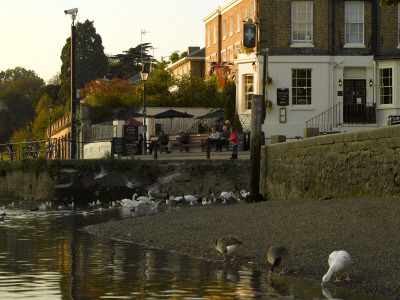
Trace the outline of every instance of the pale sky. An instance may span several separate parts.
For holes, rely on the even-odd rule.
[[[36,72],[38,76],[47,81],[60,71],[61,63],[60,57],[62,48],[71,33],[71,17],[64,14],[64,10],[77,7],[79,10],[77,20],[83,22],[87,19],[93,21],[97,32],[102,38],[105,53],[114,55],[141,44],[141,29],[149,32],[143,36],[143,43],[151,43],[154,48],[154,55],[158,61],[163,56],[168,56],[176,50],[182,52],[187,51],[188,46],[194,46],[205,47],[205,38],[203,18],[226,2],[225,0],[131,0],[113,0],[109,1],[99,0],[1,0],[0,37],[0,71],[14,68],[19,66]]]

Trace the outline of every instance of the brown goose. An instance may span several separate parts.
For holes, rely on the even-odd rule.
[[[281,265],[282,265],[282,269],[281,273],[285,272],[284,271],[284,264],[285,260],[289,259],[289,253],[287,249],[285,247],[281,246],[271,246],[268,250],[267,254],[267,258],[268,262],[272,265],[268,276],[271,277],[271,275],[275,268]],[[275,273],[276,275],[276,270]]]
[[[234,238],[220,238],[215,241],[215,249],[221,253],[223,254],[224,260],[222,261],[226,261],[226,255],[229,255],[235,252],[242,243],[242,242]],[[235,259],[235,255],[232,260],[233,262]]]

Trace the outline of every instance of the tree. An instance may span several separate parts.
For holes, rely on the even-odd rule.
[[[96,30],[93,25],[93,21],[86,20],[84,23],[77,23],[76,28],[76,59],[75,63],[76,69],[76,89],[84,88],[85,84],[86,83],[97,78],[101,78],[105,76],[107,71],[108,61],[107,57],[104,52],[104,48],[102,44],[102,40],[100,35],[96,33]],[[62,63],[60,76],[61,82],[61,88],[59,94],[60,101],[64,104],[69,103],[71,86],[71,39],[69,36],[62,50],[61,57]]]
[[[399,4],[400,2],[400,0],[380,0],[380,5],[383,6],[395,6]]]
[[[171,63],[174,63],[180,59],[179,52],[180,51],[176,51],[172,53],[171,54],[169,57],[170,62],[171,60]]]
[[[152,48],[151,43],[144,43],[138,45],[134,48],[130,48],[129,50],[125,51],[121,54],[109,57],[109,65],[107,75],[110,78],[117,78],[126,79],[133,76],[138,73],[142,70],[142,63],[145,62],[149,63],[153,57],[147,53]]]
[[[0,72],[0,91],[6,92],[5,91],[11,88],[15,90],[18,90],[29,98],[32,98],[36,91],[40,88],[45,84],[43,79],[37,76],[35,72],[31,70],[27,70],[21,67],[17,67],[13,69],[8,69],[5,71]]]
[[[227,81],[227,85],[223,88],[222,93],[222,99],[224,103],[224,120],[228,120],[232,122],[234,119],[235,112],[236,96],[236,86],[234,81],[230,79],[228,80]]]
[[[32,121],[35,115],[35,112],[31,100],[25,95],[20,91],[16,89],[9,89],[0,95],[0,102],[4,102],[8,109],[0,111],[0,143],[4,143],[8,141],[13,133],[15,131],[25,127],[27,122]]]
[[[187,55],[188,57],[188,51],[184,51],[186,52],[182,52],[180,56],[180,59],[185,58]]]

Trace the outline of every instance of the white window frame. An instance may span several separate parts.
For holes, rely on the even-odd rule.
[[[255,89],[254,80],[254,74],[244,74],[243,77],[243,88],[244,110],[251,110],[252,98],[252,97],[254,94],[254,87]]]
[[[227,39],[226,38],[227,29],[226,26],[226,20],[227,19],[223,20],[222,31],[223,29],[223,40]]]
[[[228,47],[229,61],[229,62],[233,63],[234,59],[234,50],[233,46],[229,46],[231,47]]]
[[[233,30],[234,32],[233,27],[233,15],[231,15],[230,18],[230,36],[233,36]]]
[[[241,28],[241,14],[239,10],[237,13],[237,32],[240,32]]]
[[[345,46],[364,46],[364,1],[345,1]]]
[[[291,20],[292,24],[291,41],[292,45],[313,45],[313,1],[293,1],[291,4]]]
[[[391,67],[381,67],[383,68],[379,68],[379,92],[380,104],[383,105],[389,105],[393,104],[393,68]]]
[[[312,69],[304,68],[293,68],[291,71],[292,81],[292,85],[291,102],[292,106],[301,106],[308,105],[308,106],[312,105]],[[305,70],[305,75],[304,73]]]
[[[216,24],[214,24],[213,29],[213,44],[216,44],[217,40],[217,31]]]
[[[227,53],[226,49],[225,49],[221,51],[221,62],[227,61]]]
[[[255,5],[254,0],[252,0],[250,6],[251,4],[250,11],[250,15],[253,21],[255,21]]]

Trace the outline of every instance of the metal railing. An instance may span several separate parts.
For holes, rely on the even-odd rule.
[[[54,139],[48,140],[30,140],[27,142],[8,142],[4,144],[0,144],[0,161],[9,160],[36,159],[40,157],[50,159],[56,159],[65,158],[67,153],[66,148],[67,150],[68,140],[64,139]]]
[[[344,124],[351,125],[374,124],[376,123],[376,103],[364,103],[360,104],[354,103],[349,104],[347,103],[339,102],[332,107],[306,122],[306,128],[319,128],[319,132],[332,132],[336,128]]]

